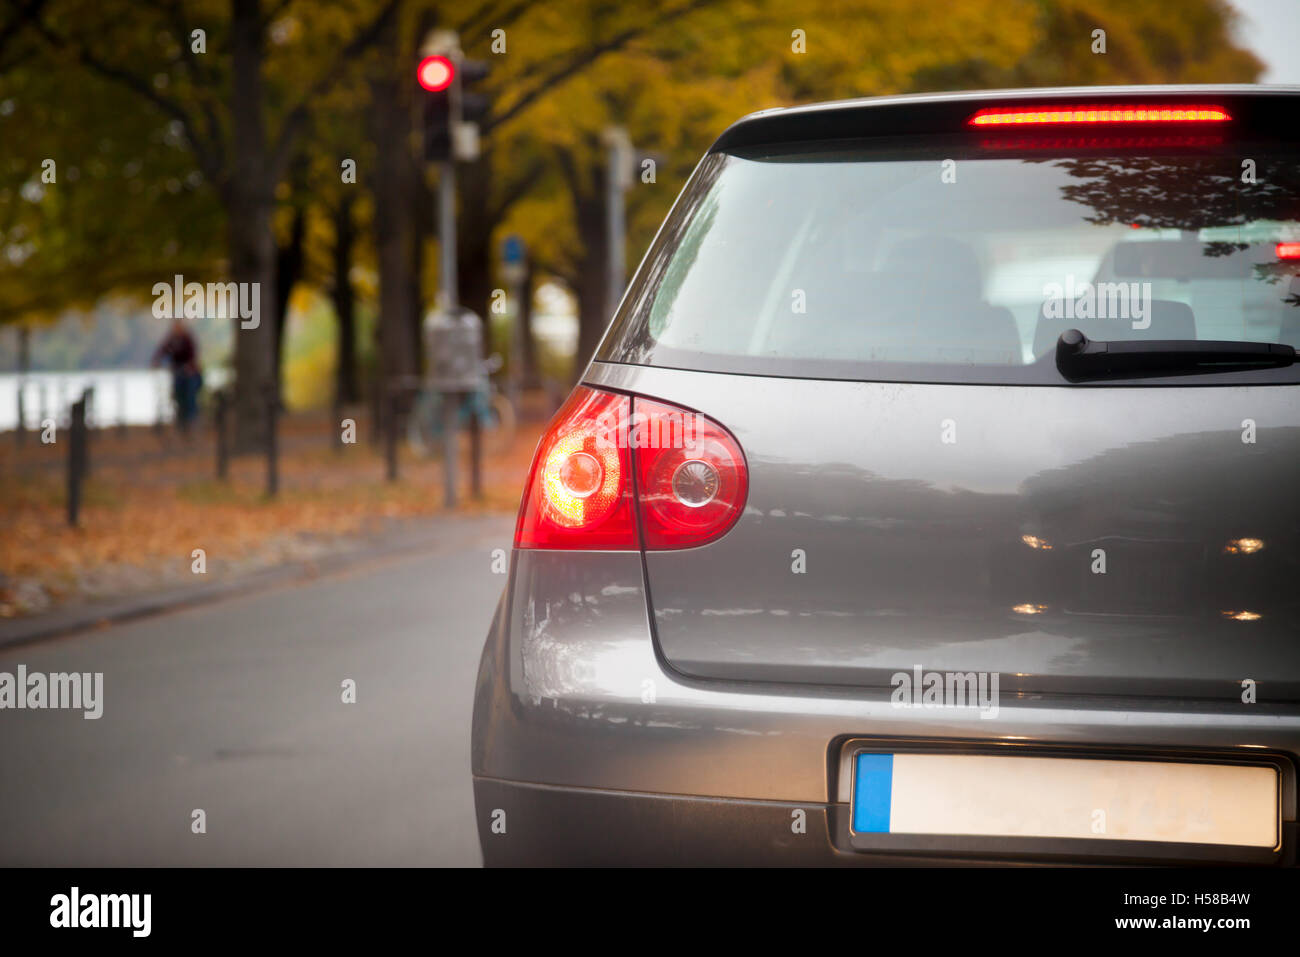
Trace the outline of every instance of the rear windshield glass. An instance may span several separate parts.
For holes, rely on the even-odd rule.
[[[701,164],[638,274],[597,358],[613,361],[719,371],[914,381],[1061,383],[1052,358],[1059,333],[1075,327],[1094,339],[1224,340],[1300,344],[1300,160],[1290,147],[1178,148],[1153,151],[973,151],[968,144],[908,149],[898,144],[711,155]],[[1296,367],[1243,373],[1247,380],[1296,381]]]

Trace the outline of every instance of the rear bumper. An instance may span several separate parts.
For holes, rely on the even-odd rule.
[[[677,674],[657,655],[638,554],[518,551],[480,664],[474,709],[472,756],[478,826],[486,864],[861,864],[979,861],[1150,861],[1139,849],[1088,841],[1088,850],[1041,842],[1028,847],[997,843],[975,849],[952,842],[885,850],[855,848],[848,834],[849,781],[842,771],[850,742],[874,742],[891,747],[1273,763],[1281,772],[1281,845],[1276,851],[1235,856],[1193,848],[1169,861],[1293,864],[1297,856],[1297,757],[1300,753],[1300,713],[1274,706],[1132,698],[1072,699],[1004,695],[996,717],[953,711],[892,708],[887,696],[840,689],[701,681]]]
[[[829,817],[826,805],[797,806],[774,802],[758,802],[527,784],[475,777],[474,786],[480,838],[485,866],[530,866],[817,865],[835,863],[837,856],[829,840]],[[791,828],[792,817],[802,809],[806,832],[798,835]]]
[[[476,776],[473,783],[484,866],[923,866],[965,864],[1035,863],[1052,866],[1081,860],[1064,848],[1047,846],[1028,854],[1011,843],[982,852],[956,852],[950,848],[881,853],[851,849],[847,805],[748,801],[567,787],[511,782]],[[1290,854],[1275,863],[1294,865],[1298,825],[1289,823],[1282,839]],[[1129,863],[1143,858],[1117,849],[1110,855],[1089,857],[1090,864]],[[1191,850],[1181,862],[1205,863]]]

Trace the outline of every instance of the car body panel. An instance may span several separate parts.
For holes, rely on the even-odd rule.
[[[1011,749],[1049,746],[1058,748],[1300,754],[1300,707],[1263,702],[1249,708],[1234,703],[1079,696],[1003,694],[999,713],[991,719],[955,709],[902,709],[892,706],[888,690],[698,680],[676,673],[657,652],[646,610],[641,559],[636,553],[515,550],[509,582],[480,665],[472,750],[475,774],[532,783],[762,800],[825,802],[833,799],[831,747],[836,740],[868,736],[884,740],[993,742]],[[1294,792],[1287,798],[1288,820],[1294,820]]]
[[[1263,682],[1271,700],[1300,700],[1300,587],[1300,403],[1292,386],[1117,388],[978,386],[781,379],[596,363],[588,382],[662,399],[703,412],[733,431],[746,453],[750,485],[746,511],[725,537],[701,548],[646,553],[647,576],[660,649],[676,670],[699,677],[888,687],[894,674],[919,666],[940,671],[999,672],[1003,691],[1239,698],[1243,678]],[[1251,555],[1224,551],[1245,536],[1264,546]],[[1246,420],[1255,422],[1254,443],[1241,440]],[[1105,573],[1096,572],[1098,549],[1105,553]]]
[[[994,750],[999,753],[1131,756],[1269,763],[1280,767],[1282,824],[1290,834],[1296,820],[1295,755],[1300,754],[1300,707],[1099,696],[1004,695],[993,719],[954,709],[899,709],[884,690],[695,680],[675,672],[657,652],[646,607],[641,559],[637,553],[514,551],[509,579],[480,662],[472,735],[472,771],[478,782],[512,782],[589,791],[670,795],[743,803],[774,802],[832,811],[848,807],[848,780],[843,768],[853,748],[868,740],[878,747]],[[603,831],[595,823],[584,841],[552,860],[589,861]],[[893,835],[901,852],[942,855],[942,846]],[[492,812],[512,808],[479,801],[480,825],[489,836]],[[507,842],[486,849],[486,858],[517,862]],[[851,852],[847,829],[838,837],[828,837],[835,852]],[[998,850],[987,845],[969,847],[968,854],[995,860]],[[520,801],[539,790],[519,791]],[[1064,850],[1042,847],[1059,858]]]

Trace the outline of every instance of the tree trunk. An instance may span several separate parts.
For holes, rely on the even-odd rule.
[[[491,271],[491,233],[495,223],[489,221],[489,207],[491,180],[491,155],[486,151],[477,161],[460,165],[458,169],[459,204],[458,227],[458,282],[461,304],[478,314],[486,323],[490,315],[490,301],[494,287]],[[484,327],[485,341],[488,337]]]
[[[580,249],[571,282],[579,307],[579,337],[570,378],[575,382],[589,363],[608,321],[607,262],[608,258],[607,237],[609,224],[606,212],[606,179],[608,175],[606,164],[600,159],[584,164],[573,151],[561,149],[556,151],[556,159],[568,187],[573,206]],[[603,158],[603,151],[590,150],[589,155]]]
[[[251,325],[252,320],[234,320],[234,362],[236,385],[234,396],[236,447],[240,452],[262,448],[266,438],[267,392],[275,385],[274,364],[274,323],[268,315],[257,315],[257,325]],[[271,235],[270,209],[254,196],[238,195],[228,205],[230,220],[229,241],[232,279],[259,291],[259,313],[264,313],[260,306],[269,300],[273,305],[275,294],[274,246]]]
[[[283,364],[285,332],[289,303],[293,289],[302,276],[304,262],[305,208],[300,204],[294,211],[288,245],[276,249],[276,291],[274,319],[275,337],[274,368],[278,383],[283,380],[284,369]]]
[[[267,391],[275,385],[274,364],[274,321],[260,307],[256,326],[251,326],[252,319],[234,321],[234,361],[236,385],[234,400],[237,451],[248,451],[263,448],[266,438]],[[259,291],[259,306],[269,303],[273,306],[275,295],[275,262],[269,206],[254,196],[236,195],[228,206],[230,221],[229,240],[232,278],[236,283],[247,284]]]
[[[334,212],[335,238],[332,260],[333,279],[331,293],[338,326],[336,378],[335,387],[336,402],[340,405],[353,405],[360,400],[357,373],[357,355],[355,298],[350,279],[355,232],[352,216],[353,196],[349,193],[342,197]]]
[[[272,229],[274,186],[270,175],[261,110],[263,98],[260,5],[258,0],[232,0],[230,39],[232,72],[231,109],[234,143],[238,143],[233,168],[223,191],[228,220],[228,238],[231,278],[237,283],[249,285],[258,292],[258,314],[246,320],[235,319],[232,323],[234,339],[233,351],[236,386],[234,393],[235,444],[238,451],[248,451],[263,447],[267,437],[267,395],[275,383],[273,360],[275,331],[273,317],[266,314],[276,301],[275,244]]]
[[[610,318],[607,312],[607,272],[608,268],[607,221],[604,200],[604,169],[592,169],[588,179],[594,188],[573,197],[579,237],[582,244],[582,254],[578,266],[579,283],[574,291],[579,301],[579,334],[574,366],[571,377],[575,382],[591,359]]]
[[[377,331],[380,352],[378,392],[379,429],[386,428],[387,403],[383,395],[389,384],[417,372],[418,343],[412,341],[412,317],[417,306],[413,303],[412,242],[415,215],[411,200],[414,163],[411,153],[411,107],[406,95],[407,71],[398,72],[398,38],[394,23],[387,25],[379,41],[380,69],[370,81],[372,134],[377,150],[377,167],[372,181],[375,205],[374,225],[379,275],[379,313]]]

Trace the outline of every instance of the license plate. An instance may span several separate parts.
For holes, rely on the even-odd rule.
[[[858,834],[961,835],[970,836],[1112,840],[1273,848],[1279,844],[1279,782],[1276,768],[1257,766],[1051,757],[861,752],[854,761],[852,828]]]

